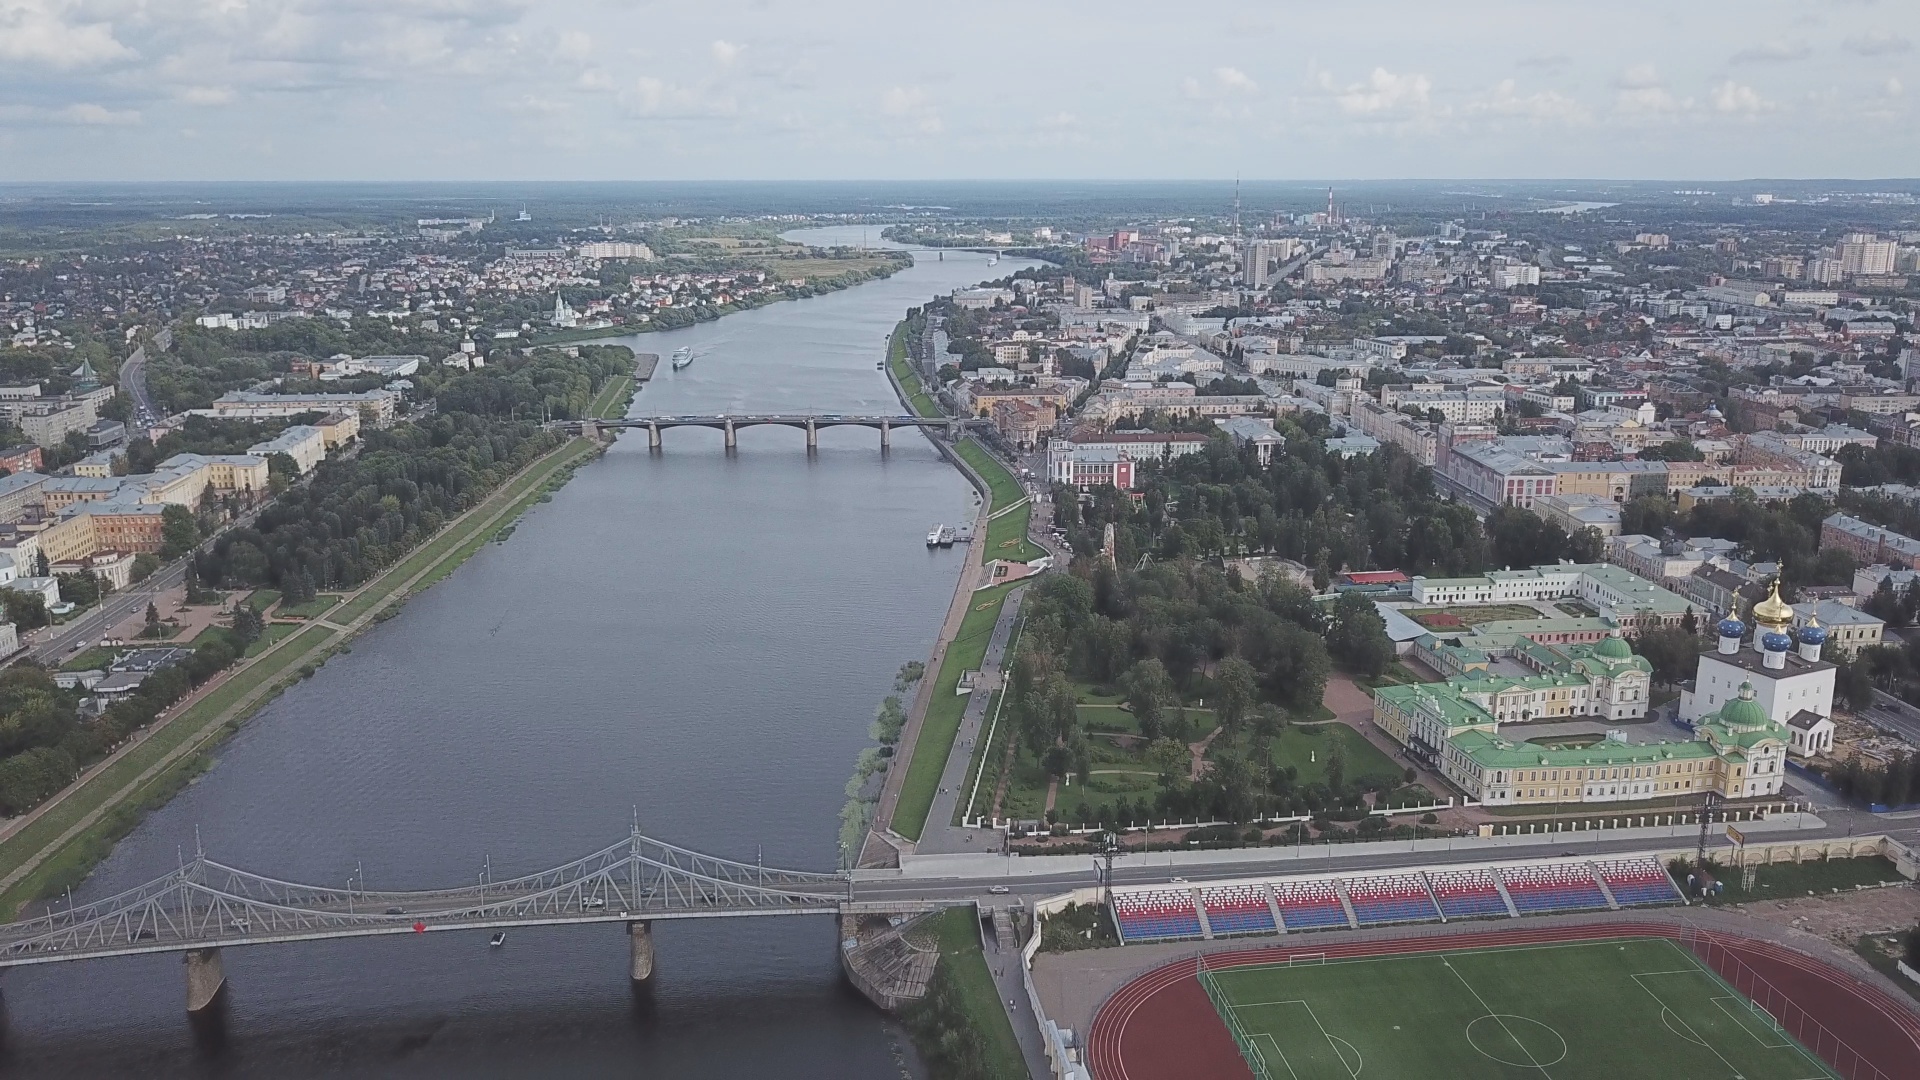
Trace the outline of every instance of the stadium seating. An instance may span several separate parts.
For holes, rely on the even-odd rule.
[[[1113,897],[1114,916],[1122,936],[1127,942],[1181,938],[1197,938],[1202,936],[1202,929],[1191,893],[1186,891],[1157,890],[1142,892],[1116,892]]]
[[[1545,866],[1526,866],[1502,868],[1499,873],[1515,908],[1523,914],[1553,911],[1604,908],[1609,906],[1593,875],[1591,867],[1585,864]]]
[[[1439,918],[1439,913],[1420,878],[1414,875],[1346,879],[1344,884],[1357,921],[1362,925],[1384,923],[1433,920]]]
[[[1277,930],[1264,886],[1255,885],[1234,885],[1200,889],[1199,897],[1210,927],[1215,936],[1246,933],[1273,933]]]
[[[1600,861],[1592,864],[1620,906],[1624,906],[1678,903],[1682,898],[1675,884],[1656,858],[1644,858],[1632,860]]]
[[[1340,899],[1333,882],[1328,879],[1302,882],[1275,882],[1273,888],[1285,927],[1290,930],[1349,926],[1346,910]]]
[[[1464,871],[1432,871],[1427,876],[1442,915],[1448,918],[1465,918],[1485,916],[1505,916],[1510,914],[1505,901],[1500,894],[1490,871],[1482,870]]]

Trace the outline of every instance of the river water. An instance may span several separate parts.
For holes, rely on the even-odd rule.
[[[752,427],[728,457],[715,430],[672,429],[660,454],[631,432],[514,529],[273,703],[221,749],[217,765],[128,836],[75,896],[98,897],[159,875],[200,842],[214,859],[277,877],[344,886],[357,868],[369,889],[427,887],[523,873],[569,860],[623,837],[635,813],[648,833],[715,854],[810,869],[833,869],[843,785],[899,663],[926,656],[965,552],[924,547],[930,523],[970,519],[974,493],[919,435],[899,432],[883,458],[875,431],[828,428],[809,459],[801,431]],[[212,1031],[188,1025],[178,956],[109,959],[13,970],[4,975],[4,1075],[28,1077],[903,1077],[919,1069],[900,1031],[841,981],[829,917],[658,922],[655,988],[637,998],[626,983],[627,943],[619,925],[513,930],[504,948],[488,949],[484,931],[229,949],[227,1007]],[[878,362],[889,330],[908,306],[1014,268],[965,253],[919,254],[914,268],[857,288],[628,341],[641,351],[697,350],[691,368],[660,371],[635,400],[634,414],[894,411],[898,406]],[[813,243],[859,243],[855,227],[795,234]]]

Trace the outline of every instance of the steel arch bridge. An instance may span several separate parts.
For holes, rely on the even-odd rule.
[[[222,864],[200,853],[173,872],[115,896],[0,927],[0,968],[146,953],[179,952],[215,957],[220,947],[455,930],[623,921],[641,929],[651,920],[797,914],[838,913],[850,897],[847,875],[770,868],[710,856],[645,836],[636,827],[626,839],[562,866],[512,879],[438,890],[384,891],[319,886],[271,878]],[[636,979],[641,975],[636,937]]]

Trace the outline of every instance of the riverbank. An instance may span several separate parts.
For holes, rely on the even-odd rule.
[[[441,580],[598,450],[602,443],[576,438],[534,460],[479,504],[456,518],[414,554],[346,596],[346,604],[202,686],[158,722],[67,788],[25,815],[0,844],[0,913],[12,918],[24,904],[79,882],[152,807],[162,804],[210,763],[206,754],[288,685],[309,675],[354,635],[391,614],[408,594]]]
[[[530,347],[537,347],[577,343],[612,337],[621,337],[675,330],[705,322],[716,321],[729,315],[788,301],[805,299],[841,291],[872,281],[886,278],[912,265],[911,256],[903,258],[888,257],[882,265],[846,272],[784,288],[779,295],[765,294],[752,295],[723,304],[695,308],[679,319],[657,316],[646,323],[550,331],[536,334],[529,343]]]

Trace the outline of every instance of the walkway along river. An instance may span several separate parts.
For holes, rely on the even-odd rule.
[[[828,429],[811,459],[797,430],[752,428],[729,458],[716,431],[677,430],[658,456],[629,434],[514,529],[268,707],[222,749],[218,765],[132,833],[75,896],[93,898],[156,876],[200,841],[214,857],[271,874],[374,888],[422,887],[529,871],[555,851],[586,852],[638,817],[650,833],[720,855],[831,870],[843,783],[899,663],[925,657],[967,551],[925,548],[928,524],[969,518],[973,491],[919,436],[900,435],[883,458],[871,430]],[[628,995],[626,940],[617,927],[519,930],[498,950],[480,932],[251,948],[225,956],[229,997],[222,1022],[197,1032],[182,1018],[179,958],[139,957],[14,970],[0,977],[7,1076],[447,1076],[896,1077],[915,1067],[895,1028],[841,982],[830,918],[657,925],[658,971],[650,997]],[[635,401],[634,413],[891,412],[897,405],[881,370],[885,337],[906,307],[1017,265],[951,252],[882,281],[630,342],[643,351],[696,350],[692,367],[660,371]],[[858,228],[810,235],[858,243]]]

